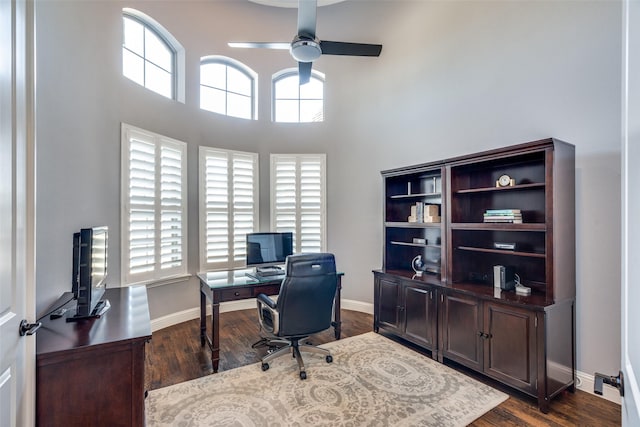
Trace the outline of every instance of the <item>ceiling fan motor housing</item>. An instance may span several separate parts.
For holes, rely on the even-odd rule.
[[[292,40],[290,51],[293,58],[300,62],[311,62],[317,59],[323,54],[320,45],[320,41],[314,38],[297,36]]]

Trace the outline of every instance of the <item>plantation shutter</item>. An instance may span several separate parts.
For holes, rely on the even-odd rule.
[[[301,253],[321,252],[326,250],[326,158],[325,154],[313,155],[295,155],[271,154],[271,222],[273,230],[279,232],[294,232],[294,252]]]
[[[122,128],[123,160],[122,195],[123,199],[122,242],[122,265],[123,283],[127,284],[159,280],[186,274],[186,144],[123,123]]]
[[[258,223],[258,154],[248,153],[204,147],[200,147],[200,202],[201,270],[228,269],[245,266],[246,250],[246,234],[256,231]]]
[[[155,161],[155,153],[156,147],[153,141],[133,136],[129,143],[129,175],[128,234],[127,239],[129,251],[128,264],[128,277],[155,271],[156,250],[155,245],[155,188],[156,184]]]
[[[160,261],[160,270],[167,270],[177,268],[184,264],[183,237],[182,225],[183,217],[182,210],[184,206],[182,188],[182,151],[176,147],[172,147],[170,142],[162,143],[160,160],[161,168],[161,183],[160,188],[161,192],[160,241],[161,254]]]

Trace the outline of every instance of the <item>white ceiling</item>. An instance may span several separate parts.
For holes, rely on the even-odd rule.
[[[298,4],[298,0],[249,0],[249,1],[260,4],[270,6],[282,7],[297,8]],[[345,0],[317,0],[318,6],[323,6],[332,4],[344,1]]]

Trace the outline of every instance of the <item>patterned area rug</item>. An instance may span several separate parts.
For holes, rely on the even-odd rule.
[[[308,378],[300,381],[295,361],[285,356],[273,360],[268,371],[262,372],[259,363],[238,368],[152,391],[146,399],[146,412],[147,426],[412,426],[465,426],[507,399],[507,395],[462,374],[376,333],[371,332],[322,345],[332,351],[333,363],[327,363],[321,355],[303,352]]]

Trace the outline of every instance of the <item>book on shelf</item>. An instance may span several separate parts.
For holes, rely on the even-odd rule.
[[[521,214],[521,210],[519,209],[488,209],[485,211],[485,215],[508,215]]]
[[[523,223],[522,219],[501,219],[499,220],[484,220],[484,223],[506,223],[521,224]]]
[[[487,209],[483,215],[483,219],[485,223],[522,223],[522,215],[520,209]]]
[[[483,223],[523,223],[522,218],[501,218],[497,219],[493,218],[487,219],[489,218],[485,218]]]
[[[493,214],[485,214],[483,215],[486,219],[487,217],[494,218],[522,218],[522,214],[497,214],[499,215]]]
[[[416,216],[417,222],[423,222],[424,214],[424,203],[422,202],[416,202],[415,207],[416,205]]]

